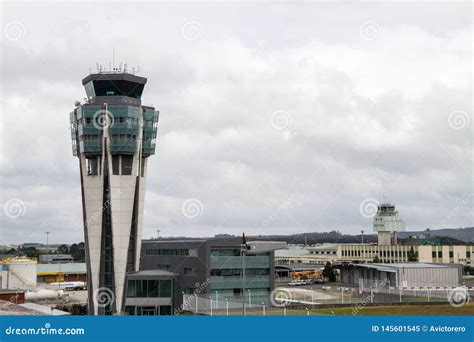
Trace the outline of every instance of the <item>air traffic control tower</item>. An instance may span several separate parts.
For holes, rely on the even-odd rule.
[[[72,145],[73,154],[79,158],[86,256],[88,289],[88,315],[112,315],[123,311],[125,280],[126,273],[138,271],[141,243],[146,176],[149,157],[154,154],[159,112],[152,107],[142,105],[141,96],[147,79],[127,72],[119,67],[107,72],[98,67],[98,72],[90,75],[82,80],[87,96],[84,103],[76,102],[76,108],[70,114]]]

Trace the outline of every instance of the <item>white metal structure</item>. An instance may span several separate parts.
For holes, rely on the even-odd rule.
[[[0,260],[1,273],[1,289],[36,289],[36,284],[37,264],[36,260],[27,258],[9,258]]]

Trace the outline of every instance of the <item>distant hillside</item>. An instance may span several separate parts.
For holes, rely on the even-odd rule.
[[[318,232],[304,233],[288,235],[269,235],[249,236],[248,239],[253,240],[257,239],[260,240],[267,240],[284,241],[290,244],[305,244],[305,243],[309,245],[325,243],[362,243],[362,235],[349,235],[343,234],[337,231],[332,231],[330,232]],[[364,234],[363,237],[363,243],[373,243],[377,242],[377,235],[373,234],[368,235]]]
[[[423,237],[434,236],[439,237],[443,237],[449,240],[450,239],[461,241],[470,244],[474,243],[474,227],[468,227],[464,228],[460,228],[438,229],[435,230],[427,229],[423,231],[403,232],[399,234],[400,237],[411,236]]]
[[[353,235],[343,234],[337,231],[329,232],[315,232],[286,235],[268,235],[248,236],[248,240],[267,240],[284,241],[293,244],[309,244],[307,245],[326,243],[361,243],[362,239],[361,234]],[[474,227],[463,228],[445,229],[433,230],[429,229],[422,231],[400,232],[399,237],[403,239],[410,236],[420,238],[435,237],[439,238],[440,243],[446,245],[453,245],[470,244],[474,243]],[[364,234],[363,239],[364,243],[377,243],[377,234]],[[215,237],[233,237],[233,235],[222,234]]]

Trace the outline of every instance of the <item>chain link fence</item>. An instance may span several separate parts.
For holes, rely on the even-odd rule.
[[[183,295],[183,302],[182,311],[198,315],[252,315],[279,314],[286,314],[286,310],[305,310],[310,314],[311,309],[347,306],[359,306],[384,304],[439,303],[449,303],[453,295],[453,289],[429,289],[425,288],[415,289],[401,289],[390,287],[367,288],[328,287],[324,289],[289,288],[285,287],[276,288],[269,296],[244,296],[220,297],[215,295],[211,296],[203,294],[197,295]]]

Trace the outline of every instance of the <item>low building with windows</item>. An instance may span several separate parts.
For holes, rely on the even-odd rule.
[[[446,245],[442,246],[422,245],[399,245],[353,244],[341,244],[337,246],[337,261],[351,263],[364,263],[377,261],[381,263],[397,263],[410,261],[409,256],[412,249],[417,261],[425,263],[458,263],[466,266],[470,266],[474,264],[474,246],[470,245]]]
[[[364,263],[377,261],[381,263],[386,263],[405,262],[409,261],[409,255],[412,249],[416,257],[417,253],[417,246],[401,245],[387,245],[365,244],[341,244],[337,246],[337,260],[340,262],[347,262]]]
[[[337,244],[323,244],[319,245],[306,247],[293,245],[286,249],[276,250],[275,253],[275,263],[278,265],[305,264],[325,265],[327,262],[334,263],[337,258]]]
[[[176,303],[173,302],[173,293],[177,290],[173,288],[177,283],[173,280],[177,274],[171,272],[160,270],[148,270],[128,273],[126,284],[125,313],[129,315],[149,316],[162,315],[172,315]]]
[[[447,246],[449,245],[439,246],[421,245],[417,247],[420,262],[433,263],[457,263],[462,264],[466,266],[472,266],[474,263],[474,245],[457,245]]]
[[[37,264],[37,281],[40,282],[50,283],[55,282],[61,282],[80,281],[85,282],[87,279],[86,263],[51,263],[49,264]]]
[[[173,293],[173,301],[175,309],[181,307],[184,301],[185,296],[196,295],[217,302],[242,303],[243,300],[256,303],[269,302],[271,292],[275,286],[274,257],[274,250],[287,247],[285,242],[254,241],[248,241],[245,256],[242,256],[242,238],[229,238],[219,239],[210,239],[160,240],[142,240],[142,248],[141,271],[161,270],[173,273],[176,284]]]

